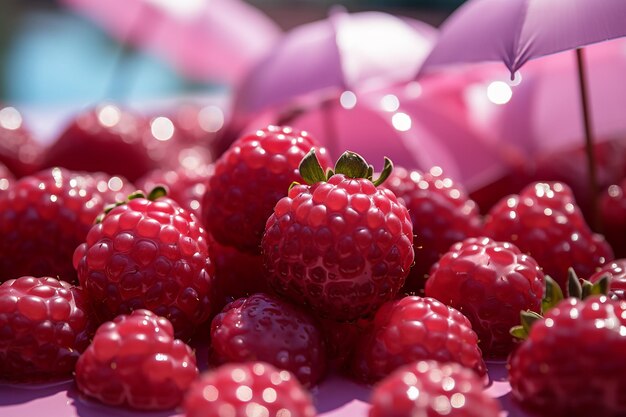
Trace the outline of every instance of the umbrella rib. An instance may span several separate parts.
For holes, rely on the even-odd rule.
[[[527,61],[530,41],[526,44],[522,44],[521,40],[524,29],[530,3],[530,0],[523,0],[523,5],[522,10],[519,16],[517,31],[516,35],[513,40],[513,49],[515,52],[512,63],[510,57],[506,57],[508,62],[506,64],[511,73],[511,78],[513,81],[515,72]]]

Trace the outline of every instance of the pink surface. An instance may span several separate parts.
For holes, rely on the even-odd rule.
[[[126,409],[109,407],[82,397],[76,390],[72,381],[66,381],[60,383],[34,386],[0,385],[0,417],[33,417],[37,416],[56,417],[176,417],[181,415],[178,411],[162,412],[134,412]],[[367,401],[370,389],[338,376],[330,376],[318,387],[312,390],[320,417],[366,417],[369,407]],[[506,371],[503,363],[490,363],[488,368],[492,380],[486,392],[500,400],[505,411],[503,417],[527,417],[510,399],[510,387],[506,380]]]

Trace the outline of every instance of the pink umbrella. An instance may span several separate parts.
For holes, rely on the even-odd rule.
[[[454,12],[442,26],[439,41],[422,68],[422,72],[444,65],[488,61],[503,61],[511,72],[511,77],[528,60],[562,51],[568,50],[626,35],[626,2],[622,0],[485,0],[470,0]],[[597,196],[597,183],[586,91],[582,49],[577,49],[578,70],[592,195]]]
[[[336,98],[345,90],[359,91],[411,80],[433,45],[436,37],[436,29],[416,20],[404,19],[380,12],[368,12],[349,14],[335,9],[327,19],[300,26],[290,31],[262,61],[253,68],[236,91],[234,114],[253,115],[261,111],[287,105],[294,105],[294,100],[308,98],[317,104],[327,98]]]
[[[310,108],[292,117],[289,124],[296,128],[308,131],[328,149],[333,157],[337,157],[343,150],[352,150],[359,153],[380,169],[384,155],[391,158],[395,164],[409,168],[428,170],[435,165],[441,167],[447,175],[462,182],[470,190],[506,173],[516,157],[503,148],[492,145],[472,129],[463,97],[463,90],[476,77],[456,76],[429,77],[423,81],[351,95],[343,94],[340,98],[330,99],[320,106]],[[277,121],[277,113],[269,111],[252,121],[247,130],[252,130]]]
[[[493,105],[494,113],[485,129],[485,133],[514,144],[529,157],[558,150],[579,147],[584,134],[583,125],[570,122],[578,118],[582,111],[577,89],[578,83],[575,57],[571,54],[559,54],[528,63],[522,72],[523,80],[519,85],[514,87],[511,99],[506,105]],[[623,78],[626,73],[626,41],[621,39],[586,48],[586,58],[589,68],[588,72],[589,104],[592,109],[591,119],[597,141],[610,140],[617,137],[626,137],[626,83]]]
[[[281,33],[276,24],[255,8],[239,0],[62,0],[69,6],[93,20],[114,36],[123,42],[127,41],[153,52],[167,60],[186,76],[194,79],[226,82],[233,83],[239,81],[246,71],[271,48],[278,39]]]

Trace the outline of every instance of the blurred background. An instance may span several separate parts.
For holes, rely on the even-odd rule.
[[[184,76],[164,60],[155,55],[128,45],[124,47],[99,26],[67,5],[68,1],[42,0],[1,0],[0,5],[0,102],[28,105],[88,105],[103,99],[120,100],[147,100],[174,95],[199,94],[215,91],[225,87],[217,80],[199,80]],[[437,26],[462,0],[367,0],[339,1],[319,0],[250,0],[249,3],[261,10],[284,31],[305,23],[325,18],[332,4],[340,4],[351,12],[370,10],[378,10],[418,19]]]

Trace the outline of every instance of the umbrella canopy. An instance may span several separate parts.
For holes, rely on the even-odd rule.
[[[248,69],[270,49],[282,34],[276,24],[258,10],[239,0],[61,0],[66,4],[94,21],[119,40],[144,48],[166,59],[185,76],[200,81],[238,82]]]
[[[387,156],[396,164],[411,169],[429,170],[433,166],[440,166],[446,175],[457,180],[470,190],[485,184],[508,171],[516,157],[504,147],[495,146],[474,130],[469,117],[464,90],[478,80],[476,72],[471,78],[464,74],[429,77],[422,81],[350,95],[344,94],[337,98],[327,100],[316,107],[311,107],[292,117],[289,124],[295,128],[308,131],[328,149],[333,159],[346,150],[352,150],[362,155],[378,169],[382,168],[383,157]],[[253,120],[245,131],[249,131],[277,121],[280,116],[270,110]]]
[[[513,90],[511,100],[503,105],[493,105],[494,109],[484,131],[486,135],[495,136],[494,140],[506,141],[516,146],[529,158],[554,151],[580,147],[584,133],[582,123],[571,123],[578,119],[582,111],[577,88],[576,58],[571,54],[560,54],[528,63],[521,72],[522,80]],[[626,136],[626,118],[623,113],[626,108],[626,84],[623,79],[626,72],[626,41],[619,39],[613,41],[587,48],[586,57],[589,69],[587,73],[592,125],[598,142]]]
[[[626,36],[626,2],[622,0],[506,0],[469,0],[448,18],[441,27],[439,41],[423,66],[422,72],[443,65],[488,61],[502,61],[513,74],[525,63],[531,59],[619,37]]]
[[[293,104],[294,100],[312,96],[315,103],[326,97],[338,97],[344,90],[359,91],[411,80],[434,44],[437,31],[432,27],[416,20],[404,19],[380,12],[366,12],[350,14],[335,9],[327,19],[300,26],[287,33],[271,52],[251,70],[236,92],[234,113],[251,115],[270,108]]]

